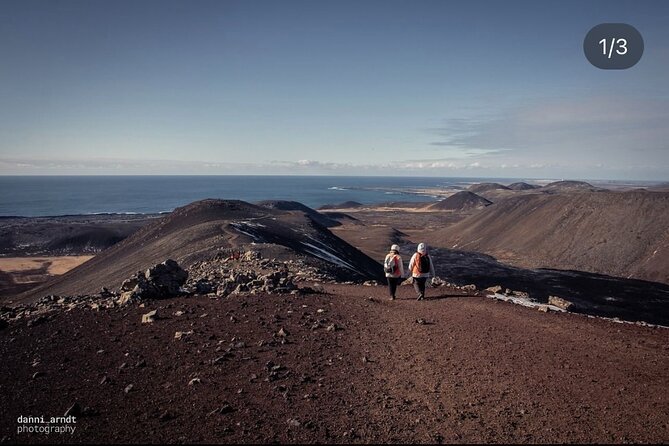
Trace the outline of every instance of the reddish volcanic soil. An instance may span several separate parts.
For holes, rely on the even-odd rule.
[[[515,443],[668,442],[669,433],[669,330],[623,324],[571,314],[545,313],[482,297],[457,295],[446,288],[428,290],[429,301],[415,302],[412,287],[401,287],[398,301],[387,301],[384,287],[328,285],[326,295],[282,295],[232,296],[219,300],[195,297],[148,302],[145,309],[135,306],[99,311],[85,309],[54,313],[49,320],[29,327],[24,320],[0,331],[0,355],[4,360],[0,377],[0,439],[11,442],[208,442],[212,443],[303,442],[353,443],[378,442],[496,442]],[[77,420],[75,434],[17,435],[17,416],[60,416],[76,401],[91,413]],[[157,307],[163,318],[151,324],[141,324],[141,315]],[[194,332],[180,340],[174,338],[176,330]]]

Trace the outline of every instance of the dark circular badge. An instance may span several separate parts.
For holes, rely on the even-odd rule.
[[[591,64],[601,69],[626,69],[631,67],[638,63],[642,56],[644,48],[644,42],[642,37],[638,30],[632,26],[624,23],[603,23],[592,28],[587,34],[584,40],[583,45],[584,52],[586,57]]]

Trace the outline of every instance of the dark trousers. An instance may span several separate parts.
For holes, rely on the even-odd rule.
[[[390,297],[395,297],[398,284],[399,284],[401,279],[399,278],[391,277],[387,277],[388,288]]]
[[[415,290],[419,297],[424,297],[425,293],[426,284],[427,278],[425,277],[414,277],[413,280],[413,285]]]

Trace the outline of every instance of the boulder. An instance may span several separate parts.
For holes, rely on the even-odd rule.
[[[188,277],[188,273],[179,266],[177,262],[171,259],[169,259],[146,270],[145,276],[146,280],[155,287],[160,295],[174,296],[179,294],[179,289],[186,281]]]
[[[143,273],[139,272],[124,281],[121,286],[121,295],[117,302],[118,304],[123,305],[133,301],[145,299],[158,299],[171,297],[179,295],[181,286],[184,285],[188,277],[188,273],[184,270],[173,259],[169,259],[164,262],[153,266],[149,268]]]
[[[574,303],[570,301],[557,296],[549,296],[548,303],[550,305],[552,305],[567,311],[573,311],[575,307]]]

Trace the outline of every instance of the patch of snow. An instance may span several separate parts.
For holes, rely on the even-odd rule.
[[[231,227],[232,226],[239,232],[252,238],[255,242],[264,243],[264,241],[261,237],[246,230],[245,229],[247,226],[245,222],[241,222],[243,223],[231,223]]]
[[[496,293],[488,297],[495,299],[509,302],[523,306],[532,308],[536,308],[540,306],[546,306],[550,309],[554,311],[561,312],[566,312],[566,310],[560,308],[552,305],[543,304],[534,300],[530,298],[525,298],[517,296],[507,296],[500,293]]]
[[[356,269],[352,265],[333,254],[308,242],[301,242],[302,244],[311,249],[306,251],[317,257],[334,264],[347,268],[351,270],[356,271]]]

